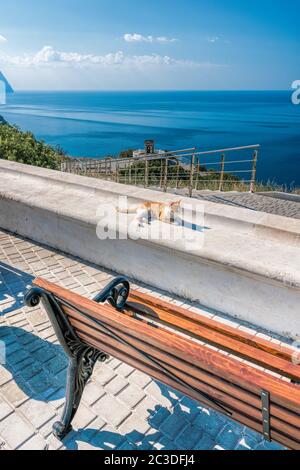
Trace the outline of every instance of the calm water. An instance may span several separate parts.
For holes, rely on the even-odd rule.
[[[195,146],[202,150],[254,144],[261,144],[262,148],[258,167],[258,179],[263,180],[274,180],[279,183],[295,184],[300,185],[300,106],[291,105],[291,92],[75,92],[21,92],[10,95],[7,106],[1,106],[0,112],[10,123],[14,123],[24,130],[30,130],[50,144],[58,144],[69,154],[75,156],[104,156],[108,154],[115,155],[122,150],[130,148],[141,148],[145,138],[155,139],[158,148],[167,149],[175,149]]]

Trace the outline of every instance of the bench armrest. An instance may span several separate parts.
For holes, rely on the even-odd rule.
[[[125,277],[120,276],[113,280],[100,292],[92,300],[98,303],[103,303],[107,301],[115,308],[118,310],[123,310],[129,295],[130,289],[130,285],[128,279]]]

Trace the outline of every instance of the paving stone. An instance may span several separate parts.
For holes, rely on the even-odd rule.
[[[171,411],[164,407],[159,406],[161,405],[156,405],[155,410],[154,409],[152,413],[153,413],[151,419],[150,417],[149,421],[151,424],[151,426],[156,428],[159,429],[159,428],[166,419],[171,415]]]
[[[12,374],[10,372],[0,365],[0,387],[8,382],[12,379]]]
[[[74,429],[79,429],[84,428],[90,425],[90,423],[96,418],[97,414],[93,411],[83,403],[82,402],[77,412],[73,421],[73,425]]]
[[[64,447],[64,443],[58,439],[52,434],[45,440],[48,451],[49,450],[56,450],[60,449]]]
[[[39,428],[49,421],[55,416],[55,413],[51,407],[46,403],[34,400],[29,400],[19,407],[19,410],[24,416],[28,420],[38,429]]]
[[[107,394],[100,399],[95,405],[94,403],[94,408],[96,412],[100,414],[107,423],[111,423],[115,427],[119,425],[124,421],[126,417],[130,415],[131,411],[124,404],[114,397]]]
[[[184,413],[186,414],[186,418],[190,421],[194,420],[195,417],[199,414],[200,408],[199,404],[194,400],[191,399],[187,397],[182,397],[184,398],[180,401],[179,406]]]
[[[47,390],[47,399],[51,404],[51,406],[57,410],[58,409],[65,403],[65,388],[59,388],[55,390],[51,389]],[[49,395],[48,393],[49,390]]]
[[[58,412],[58,414],[45,424],[39,429],[39,434],[45,438],[47,438],[52,435],[52,427],[55,422],[60,420],[60,415]]]
[[[189,450],[194,449],[199,440],[203,434],[203,431],[199,429],[199,428],[195,426],[189,425],[180,433],[179,434],[178,438],[175,440],[176,444],[180,449],[185,450]]]
[[[53,385],[53,376],[52,378],[49,374],[45,374],[44,370],[29,380],[28,383],[35,393],[40,393],[44,392],[50,387]]]
[[[226,418],[211,410],[203,408],[196,417],[193,424],[197,426],[213,438],[215,438],[226,424]]]
[[[230,426],[226,425],[226,426],[220,433],[217,437],[217,441],[219,445],[223,447],[224,449],[229,450],[235,447],[240,439],[241,439],[241,434],[231,428]]]
[[[170,440],[165,436],[163,436],[158,442],[158,448],[157,450],[169,451],[173,451],[180,450],[174,441]]]
[[[14,411],[12,407],[8,405],[8,403],[1,401],[0,400],[0,421],[2,421],[4,419]],[[1,400],[1,396],[0,399]]]
[[[121,376],[115,376],[110,382],[106,384],[105,389],[108,392],[113,395],[116,395],[122,390],[126,387],[127,387],[129,382]]]
[[[125,442],[126,438],[115,428],[109,425],[105,425],[100,431],[95,434],[91,441],[91,442],[97,449],[101,448],[107,450],[114,450],[119,448]]]
[[[132,444],[127,441],[125,441],[119,448],[119,450],[124,451],[132,451],[137,450],[136,446]]]
[[[242,207],[262,212],[279,215],[292,218],[300,219],[300,203],[286,200],[282,200],[272,197],[258,194],[242,193],[231,193],[227,192],[221,194],[212,192],[208,194],[204,192],[198,191],[194,193],[194,197],[195,197],[201,200],[205,200],[221,204],[229,205],[237,207]]]
[[[36,310],[32,312],[27,313],[27,317],[30,323],[34,326],[44,323],[46,320],[47,322],[47,318],[46,313],[40,310]]]
[[[274,450],[279,451],[277,450],[282,450],[282,446],[275,442],[268,442],[264,440],[265,441],[263,441],[255,447],[255,450],[259,450],[264,451]]]
[[[105,364],[101,364],[101,366],[98,370],[97,368],[97,374],[95,374],[94,378],[99,384],[103,385],[107,383],[111,380],[112,380],[115,375],[114,371],[108,366]]]
[[[105,394],[105,391],[102,386],[101,386],[93,381],[90,381],[86,386],[84,393],[82,398],[84,402],[90,405],[94,404],[97,401]]]
[[[12,381],[1,387],[1,394],[5,396],[6,400],[12,405],[16,407],[20,405],[25,401],[28,399],[28,395],[20,388],[16,382]]]
[[[117,368],[116,372],[126,378],[127,377],[135,370],[130,366],[124,363],[120,363],[122,364]]]
[[[37,450],[45,450],[46,445],[47,445],[44,439],[43,440],[41,436],[36,435],[31,438],[25,443],[18,448],[18,450],[26,451]]]
[[[173,404],[177,403],[179,399],[179,395],[175,392],[174,392],[164,385],[160,383],[155,381],[151,381],[151,383],[145,388],[145,392],[151,396],[158,401],[158,403],[164,406],[169,407],[173,406]]]
[[[160,431],[168,437],[168,438],[173,439],[177,438],[178,434],[188,425],[188,422],[186,418],[184,413],[177,407],[175,407],[173,411],[168,418],[164,421],[160,427]]]
[[[195,450],[210,450],[214,447],[215,443],[215,440],[209,435],[204,433],[199,441],[195,446]]]
[[[248,451],[254,449],[258,446],[258,444],[256,440],[252,438],[247,436],[243,436],[238,442],[237,447],[236,445],[235,450],[244,451]]]
[[[135,370],[130,376],[130,382],[142,388],[146,387],[151,381],[151,378],[147,375],[137,370]]]
[[[133,412],[122,424],[119,428],[119,432],[124,435],[125,435],[127,440],[132,443],[136,443],[138,442],[142,443],[144,436],[150,428],[149,423],[145,420],[141,419],[137,413]]]
[[[0,423],[0,435],[8,444],[12,449],[16,449],[31,437],[34,433],[34,428],[28,425],[26,421],[24,420],[15,412],[10,415],[2,421]]]
[[[134,384],[130,384],[129,386],[124,389],[120,394],[119,392],[118,398],[123,402],[130,408],[131,408],[135,407],[138,403],[142,401],[142,400],[145,396],[145,392],[139,388],[137,388]]]
[[[66,373],[67,363],[67,358],[60,355],[56,355],[56,356],[51,358],[48,362],[43,364],[43,366],[49,373],[53,374],[57,374],[61,372],[61,371],[65,371]]]
[[[135,412],[143,419],[147,419],[152,416],[155,412],[156,414],[157,403],[153,398],[149,396],[145,396],[145,397],[135,408]]]

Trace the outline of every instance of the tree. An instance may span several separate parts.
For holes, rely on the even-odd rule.
[[[63,150],[59,147],[53,147],[47,144],[42,140],[38,141],[31,132],[23,132],[18,127],[10,125],[0,116],[0,158],[21,163],[38,166],[51,169],[60,169],[61,160],[64,155]]]

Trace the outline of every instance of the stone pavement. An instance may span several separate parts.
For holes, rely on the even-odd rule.
[[[52,424],[60,416],[65,396],[66,358],[57,340],[41,305],[32,310],[23,306],[23,295],[34,277],[41,276],[88,297],[95,295],[115,274],[19,237],[0,231],[0,449],[89,449],[93,450],[134,449],[181,450],[204,449],[255,449],[264,450],[282,448],[275,443],[268,443],[258,434],[164,386],[112,357],[106,364],[98,364],[92,377],[86,388],[81,405],[74,421],[74,431],[61,443],[51,435]],[[191,304],[184,303],[186,307],[205,315],[215,316]],[[168,297],[157,291],[145,290],[160,297],[184,304],[180,300]],[[144,290],[146,286],[134,286]]]
[[[244,193],[215,193],[211,195],[196,196],[196,197],[218,203],[235,206],[266,213],[278,215],[286,217],[300,219],[300,202],[284,200],[273,197],[258,194]]]
[[[291,218],[300,219],[300,196],[298,201],[286,200],[261,194],[242,192],[221,192],[194,190],[193,193],[193,197],[201,200],[208,201],[220,204],[230,205],[234,207],[246,208],[252,210]],[[187,196],[187,189],[169,190],[177,195],[183,195]]]

